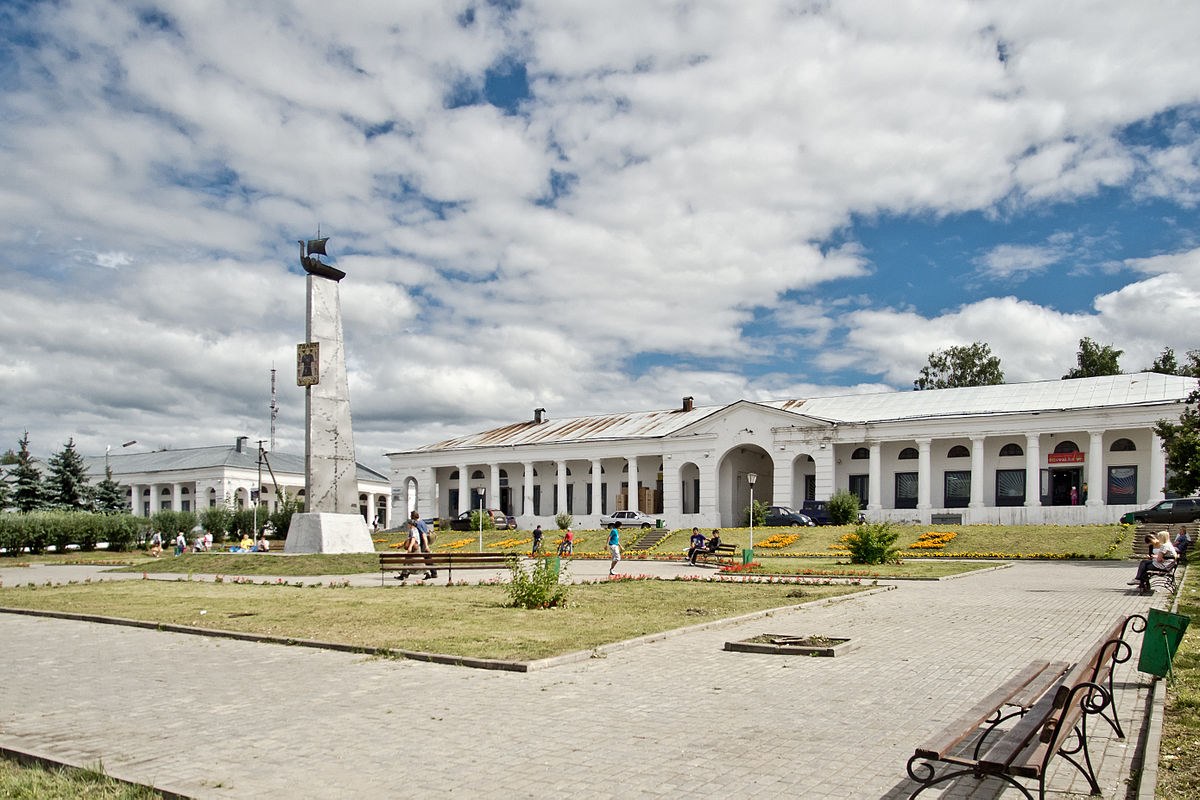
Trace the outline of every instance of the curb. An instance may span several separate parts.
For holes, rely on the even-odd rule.
[[[1139,746],[1138,756],[1141,762],[1136,796],[1137,800],[1152,800],[1156,798],[1163,724],[1165,716],[1166,684],[1156,676],[1151,682],[1146,703],[1146,722]],[[1179,599],[1190,565],[1185,565],[1183,575],[1178,583],[1178,587],[1169,610],[1174,614],[1178,609]]]

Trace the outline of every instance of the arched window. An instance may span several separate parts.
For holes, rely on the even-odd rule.
[[[508,477],[507,471],[503,469],[499,470],[499,476],[501,480],[506,480]]]
[[[919,459],[919,453],[917,449],[912,447],[908,447],[901,450],[898,456],[898,459],[903,460],[915,460]]]
[[[1014,443],[1007,443],[1000,449],[999,454],[1000,457],[1006,457],[1021,456],[1024,454],[1021,445]]]
[[[1136,447],[1132,440],[1125,438],[1121,438],[1114,441],[1110,447],[1110,451],[1115,452],[1129,452],[1136,451]]]
[[[1065,440],[1056,445],[1054,452],[1057,453],[1072,453],[1079,452],[1078,446],[1072,440]]]
[[[484,474],[482,470],[475,470],[471,475],[471,479],[475,480],[479,480],[484,479]]]
[[[449,476],[448,480],[459,480],[459,474],[458,470],[453,470]]]
[[[859,447],[852,452],[851,459],[869,459],[870,455],[868,449],[864,447]]]
[[[970,452],[964,445],[956,445],[949,450],[947,454],[947,458],[961,458],[970,457]]]

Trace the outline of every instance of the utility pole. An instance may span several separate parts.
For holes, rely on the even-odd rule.
[[[257,523],[257,513],[258,509],[261,504],[262,481],[263,448],[264,440],[257,440],[258,447],[257,470],[257,474],[256,499],[254,511],[254,532],[255,538],[257,541],[259,530]]]
[[[276,446],[276,423],[278,408],[276,386],[276,370],[272,365],[271,372],[271,390],[270,413],[270,450],[273,452]]]

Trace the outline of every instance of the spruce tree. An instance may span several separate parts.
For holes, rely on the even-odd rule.
[[[95,504],[96,510],[102,513],[118,513],[124,510],[125,504],[125,497],[121,487],[112,478],[112,472],[110,467],[106,466],[104,479],[98,483],[95,489]]]
[[[29,450],[29,435],[27,430],[19,443],[19,450],[16,463],[11,471],[12,503],[19,511],[28,512],[40,509],[43,504],[43,490],[41,473],[34,463]]]
[[[49,473],[46,478],[46,500],[52,505],[69,510],[88,510],[91,506],[92,489],[88,480],[83,458],[76,452],[72,437],[60,452],[50,457],[48,461]]]

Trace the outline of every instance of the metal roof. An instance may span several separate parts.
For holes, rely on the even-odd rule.
[[[1182,400],[1197,386],[1196,378],[1150,373],[1133,374],[949,389],[858,394],[764,401],[757,404],[795,415],[799,425],[811,418],[846,424],[989,415],[1175,403]],[[540,423],[531,420],[446,440],[395,454],[410,454],[478,448],[610,440],[662,438],[734,405],[695,406],[690,412],[681,408],[545,420]]]
[[[208,469],[223,467],[256,470],[258,465],[257,448],[244,447],[239,451],[236,446],[227,445],[155,451],[146,453],[110,453],[107,459],[115,477],[130,474]],[[305,471],[304,456],[278,451],[268,453],[269,463],[277,474],[303,475]],[[358,481],[388,482],[389,478],[356,461]],[[99,477],[103,476],[106,458],[102,456],[91,456],[83,458],[89,474]]]

